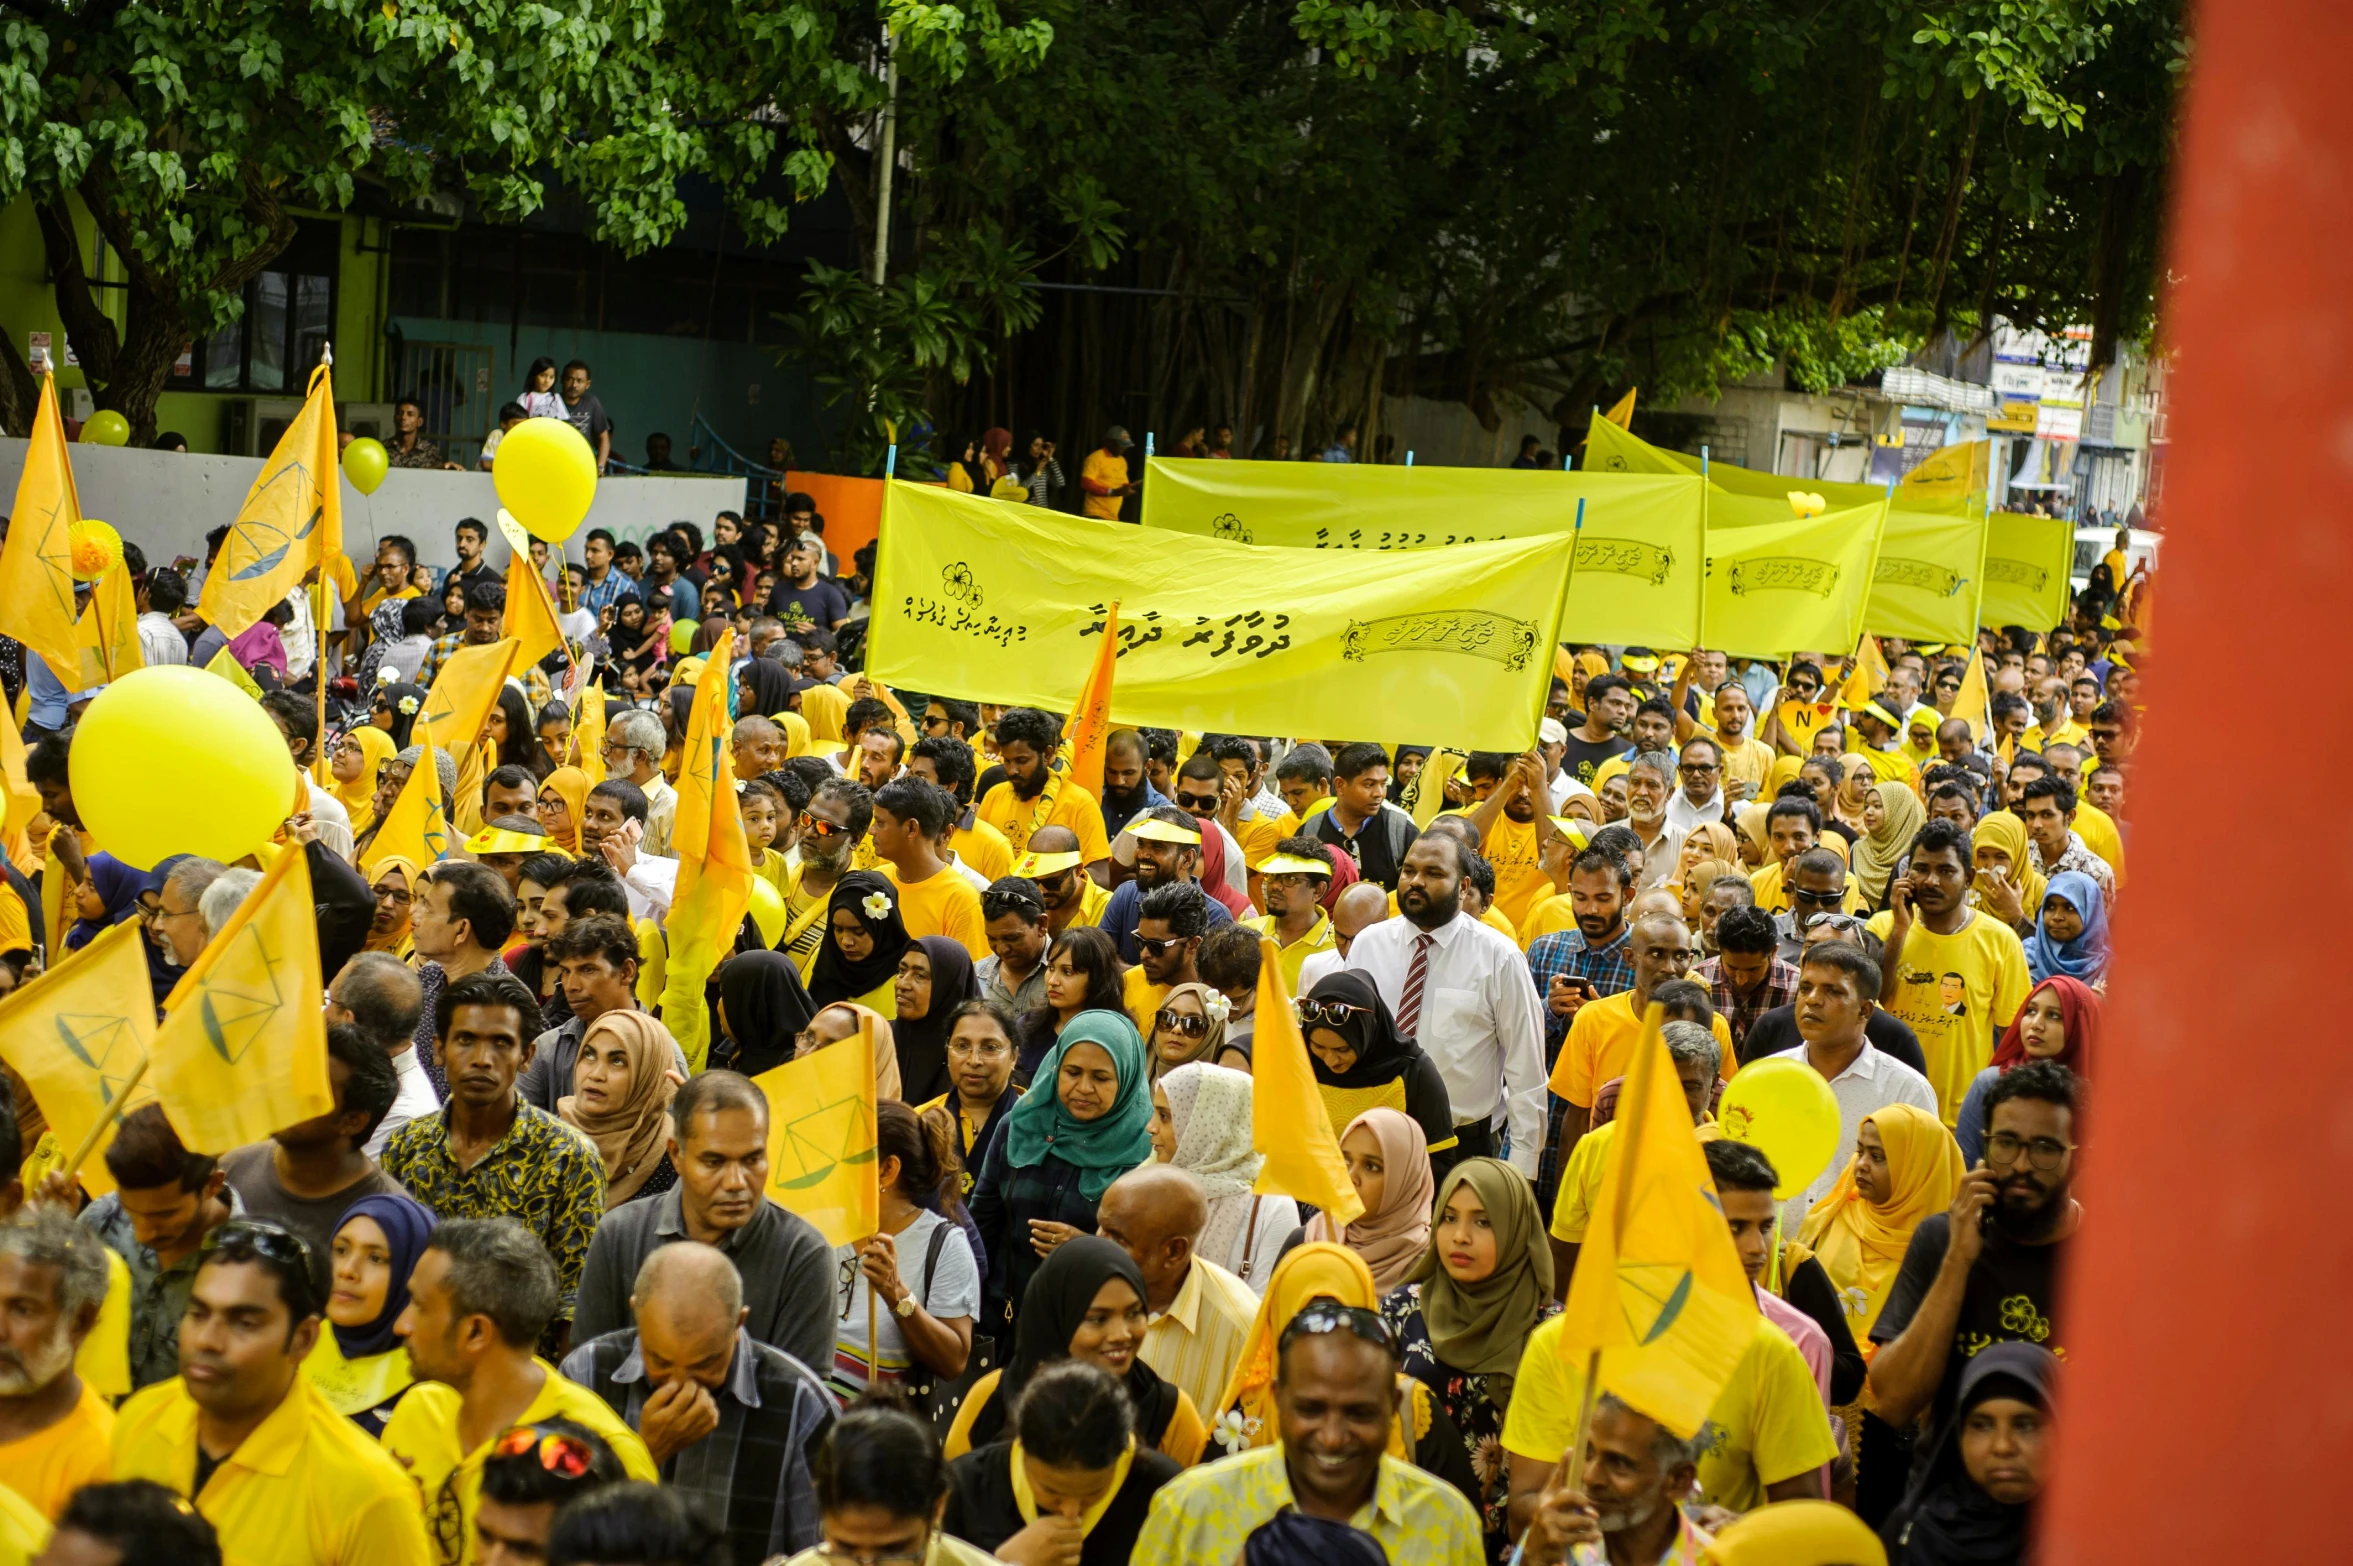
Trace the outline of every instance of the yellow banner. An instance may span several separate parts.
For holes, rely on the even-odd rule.
[[[1326,732],[1388,743],[1440,739],[1467,749],[1526,750],[1543,707],[1572,549],[1568,536],[1476,544],[1434,553],[1408,570],[1378,555],[1261,547],[1078,518],[895,481],[887,488],[868,668],[877,680],[970,699],[1072,709],[1112,602],[1124,599],[1113,717],[1118,723],[1250,733]]]
[[[36,417],[30,435],[5,543],[0,545],[0,630],[44,658],[63,683],[73,681],[79,668],[70,531],[81,517],[52,375],[43,374]]]
[[[372,885],[384,860],[399,859],[416,869],[425,868],[448,856],[450,833],[443,806],[435,745],[420,725],[415,734],[420,750],[414,767],[385,816],[359,868]]]
[[[1838,656],[1858,644],[1885,507],[1884,501],[1809,517],[1710,529],[1708,536],[1708,587],[1705,644],[1736,656],[1778,658],[1803,650]]]
[[[1980,612],[1984,625],[2020,626],[2033,631],[2048,631],[2066,622],[2072,592],[2071,573],[2074,561],[2074,527],[2067,520],[1996,512],[1990,519],[1984,571],[1986,584]]]
[[[145,1062],[156,1032],[142,921],[134,920],[105,929],[84,948],[0,1003],[0,1056],[26,1083],[69,1156]],[[101,1155],[114,1133],[107,1131],[81,1169],[80,1182],[94,1197],[114,1191]],[[152,1080],[142,1080],[116,1108],[116,1115],[155,1098]]]
[[[769,1101],[768,1198],[811,1223],[831,1246],[857,1245],[873,1235],[879,1227],[879,1204],[875,1082],[871,1021],[862,1016],[859,1033],[752,1079]]]
[[[206,619],[232,637],[246,631],[289,594],[313,565],[342,552],[339,455],[330,371],[323,365],[312,372],[304,407],[286,430],[245,497],[205,581],[199,606]]]
[[[1957,514],[1918,510],[1899,503],[1889,509],[1866,609],[1866,628],[1874,634],[1932,643],[1965,643],[1974,638],[1985,586],[1983,566],[1990,526],[1983,512],[1973,508]]]
[[[215,1154],[265,1139],[273,1132],[335,1110],[328,1065],[316,918],[307,855],[289,845],[176,985],[152,1047],[157,1092],[180,1139],[190,1150]]]

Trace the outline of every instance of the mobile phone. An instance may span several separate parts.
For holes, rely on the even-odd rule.
[[[1588,999],[1594,998],[1597,993],[1596,987],[1590,979],[1580,975],[1564,974],[1554,976],[1554,982],[1579,991]]]

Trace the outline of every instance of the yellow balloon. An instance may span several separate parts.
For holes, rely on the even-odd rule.
[[[388,453],[380,442],[370,437],[358,437],[345,448],[342,459],[343,470],[357,491],[363,495],[372,495],[387,475],[389,466]]]
[[[1822,1076],[1799,1060],[1766,1057],[1741,1068],[1724,1090],[1716,1118],[1725,1138],[1750,1143],[1768,1159],[1779,1178],[1775,1195],[1784,1200],[1811,1185],[1840,1150],[1841,1122],[1837,1100]]]
[[[117,410],[97,410],[82,426],[79,440],[83,443],[107,446],[125,446],[131,437],[131,426],[126,417]]]
[[[586,440],[565,420],[542,417],[523,420],[503,437],[495,455],[492,476],[500,502],[532,535],[553,543],[562,543],[580,526],[593,499],[597,482],[595,458]]]
[[[673,655],[683,656],[691,650],[693,640],[699,629],[699,622],[694,620],[678,620],[673,623],[670,636],[670,650]]]
[[[765,875],[754,875],[752,882],[752,895],[748,910],[760,932],[764,947],[773,948],[785,932],[788,922],[788,911],[781,895],[773,883]]]
[[[148,869],[170,854],[194,854],[228,862],[253,852],[272,837],[292,810],[300,785],[283,736],[258,704],[235,686],[197,667],[167,665],[139,669],[110,684],[89,706],[74,734],[68,773],[77,810],[100,848],[135,868]]]

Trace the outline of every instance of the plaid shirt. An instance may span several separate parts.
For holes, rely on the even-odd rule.
[[[1035,1220],[1058,1222],[1092,1235],[1097,1228],[1097,1204],[1080,1192],[1081,1169],[1050,1152],[1034,1166],[1014,1167],[1007,1153],[1007,1136],[1001,1132],[990,1137],[981,1172],[967,1209],[982,1238],[988,1264],[983,1293],[983,1321],[974,1328],[1010,1343],[1012,1323],[1029,1284],[1043,1262],[1030,1242],[1029,1222]]]
[[[727,1381],[712,1393],[719,1421],[712,1433],[674,1454],[661,1465],[661,1483],[684,1496],[706,1521],[725,1532],[737,1561],[753,1563],[813,1547],[822,1537],[811,1463],[836,1418],[834,1402],[810,1371],[785,1352],[756,1342],[739,1327]],[[635,1430],[656,1387],[647,1376],[635,1330],[606,1333],[574,1349],[560,1367],[564,1377],[595,1391]]]
[[[1599,947],[1589,946],[1581,930],[1574,927],[1538,938],[1527,950],[1527,961],[1544,1017],[1547,1070],[1555,1064],[1572,1019],[1553,1014],[1548,1003],[1550,980],[1556,976],[1582,976],[1595,984],[1596,999],[1634,988],[1634,974],[1630,956],[1630,927],[1622,926],[1617,936]],[[1542,1213],[1551,1214],[1562,1168],[1558,1151],[1567,1102],[1555,1094],[1548,1094],[1548,1121],[1544,1145],[1539,1155],[1536,1185]]]
[[[433,642],[420,666],[414,683],[430,688],[446,660],[466,645],[464,631],[443,635]],[[522,681],[527,701],[535,717],[553,696],[552,683],[545,672],[535,664],[513,671],[513,677]]]
[[[1722,973],[1720,958],[1711,957],[1693,967],[1688,976],[1707,987],[1711,1004],[1726,1020],[1737,1051],[1758,1017],[1768,1010],[1793,1003],[1798,982],[1798,968],[1792,963],[1775,956],[1764,981],[1752,997],[1744,998],[1732,989]]]

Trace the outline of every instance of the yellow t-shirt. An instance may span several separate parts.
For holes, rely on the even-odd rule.
[[[2114,819],[2102,810],[2080,798],[2072,826],[2089,850],[2109,865],[2119,890],[2125,883],[2125,854],[2121,834]]]
[[[95,1388],[84,1381],[79,1401],[64,1419],[29,1437],[0,1445],[0,1484],[16,1491],[54,1523],[74,1492],[86,1484],[105,1482],[110,1477],[116,1413]]]
[[[1849,749],[1848,754],[1859,756],[1866,761],[1876,779],[1883,783],[1895,783],[1918,790],[1918,769],[1909,757],[1898,751],[1877,749],[1867,746],[1856,746]]]
[[[963,863],[992,882],[1011,874],[1015,855],[1003,832],[976,815],[972,827],[954,829],[950,844]]]
[[[410,1498],[412,1514],[421,1495],[428,1528],[438,1541],[460,1540],[456,1555],[445,1559],[442,1566],[470,1566],[476,1555],[475,1516],[483,1467],[492,1443],[487,1441],[469,1452],[461,1449],[457,1423],[463,1400],[455,1390],[437,1382],[418,1385],[403,1399],[382,1433],[382,1450],[407,1466],[416,1487]],[[532,1424],[559,1417],[576,1421],[604,1439],[612,1448],[630,1479],[657,1483],[660,1477],[641,1438],[593,1391],[563,1378],[553,1365],[537,1360],[546,1382],[515,1424]]]
[[[1082,865],[1110,857],[1110,848],[1099,804],[1091,793],[1061,773],[1053,775],[1037,799],[1020,800],[1009,781],[992,787],[977,809],[977,818],[990,824],[1006,839],[1011,852],[1017,855],[1026,851],[1032,834],[1041,827],[1060,824],[1078,836]]]
[[[1574,907],[1570,895],[1564,892],[1556,892],[1533,902],[1527,918],[1519,924],[1519,938],[1524,951],[1544,935],[1567,930],[1576,927]]]
[[[1990,1063],[1995,1038],[2015,1018],[2032,986],[2018,935],[1999,920],[1972,910],[1960,930],[1951,935],[1935,935],[1915,916],[1899,956],[1887,957],[1898,964],[1899,990],[1889,1010],[1916,1032],[1945,1124],[1952,1126],[1975,1075]],[[1881,912],[1871,917],[1866,927],[1884,940],[1892,924],[1893,912]]]
[[[133,1390],[129,1362],[129,1339],[133,1283],[126,1261],[109,1247],[105,1252],[108,1270],[108,1288],[96,1321],[77,1354],[74,1367],[85,1383],[102,1397],[117,1403]],[[37,1182],[27,1180],[28,1189]]]
[[[1802,1476],[1832,1461],[1838,1455],[1820,1390],[1803,1356],[1789,1337],[1760,1314],[1753,1337],[1711,1409],[1700,1434],[1697,1501],[1744,1513],[1763,1503],[1767,1486]],[[1511,1454],[1549,1463],[1557,1462],[1572,1438],[1583,1394],[1582,1365],[1571,1365],[1558,1344],[1564,1318],[1557,1315],[1536,1327],[1524,1348],[1501,1440]],[[1611,1372],[1605,1353],[1602,1382],[1607,1391]]]
[[[1310,931],[1296,942],[1283,944],[1273,915],[1265,915],[1241,921],[1244,925],[1276,941],[1278,962],[1288,992],[1295,997],[1299,992],[1300,973],[1305,961],[1312,953],[1333,949],[1335,938],[1328,916],[1319,909],[1316,920]]]
[[[1151,983],[1146,976],[1144,968],[1139,964],[1125,970],[1122,980],[1123,1002],[1149,1048],[1156,1013],[1171,987]]]
[[[1558,892],[1539,865],[1536,822],[1519,822],[1499,813],[1482,842],[1482,852],[1492,866],[1496,880],[1493,905],[1515,928],[1524,923],[1536,904]]]
[[[1614,1119],[1585,1133],[1575,1144],[1563,1170],[1550,1225],[1550,1235],[1566,1244],[1582,1244],[1588,1231],[1605,1170],[1606,1155],[1620,1121]],[[1702,1143],[1720,1138],[1722,1132],[1711,1116],[1704,1119],[1696,1128],[1697,1137]],[[1560,1280],[1565,1295],[1568,1280]]]
[[[1066,929],[1082,925],[1098,925],[1112,893],[1082,871],[1079,877],[1080,891],[1079,906]]]
[[[1641,1034],[1641,1018],[1634,1012],[1631,989],[1584,1004],[1575,1014],[1548,1084],[1552,1093],[1579,1107],[1590,1109],[1600,1086],[1625,1074]],[[1721,1013],[1712,1017],[1712,1028],[1720,1049],[1720,1074],[1728,1081],[1737,1065],[1728,1026]]]
[[[1115,455],[1099,447],[1087,454],[1081,468],[1083,515],[1092,518],[1117,520],[1124,497],[1117,495],[1101,495],[1084,491],[1084,484],[1089,481],[1111,488],[1123,486],[1131,481],[1125,456]]]
[[[404,1346],[352,1360],[345,1357],[332,1330],[322,1329],[313,1352],[304,1360],[303,1374],[337,1411],[351,1417],[379,1407],[411,1387],[416,1379]]]
[[[224,1559],[245,1566],[426,1566],[433,1554],[421,1516],[418,1486],[391,1455],[330,1406],[307,1380],[297,1377],[287,1397],[215,1471],[201,1493],[191,1496],[197,1456],[197,1407],[177,1377],[135,1393],[117,1417],[112,1478],[152,1480],[191,1500],[217,1532]]]
[[[1711,730],[1708,736],[1715,740],[1722,754],[1722,779],[1726,781],[1738,780],[1750,785],[1745,800],[1754,801],[1764,797],[1764,785],[1771,772],[1775,756],[1773,748],[1752,736],[1736,744],[1724,741]]]
[[[957,941],[977,958],[990,955],[978,893],[964,877],[946,866],[923,881],[911,884],[900,883],[894,867],[886,861],[877,866],[898,890],[901,916],[909,937],[940,935]]]

